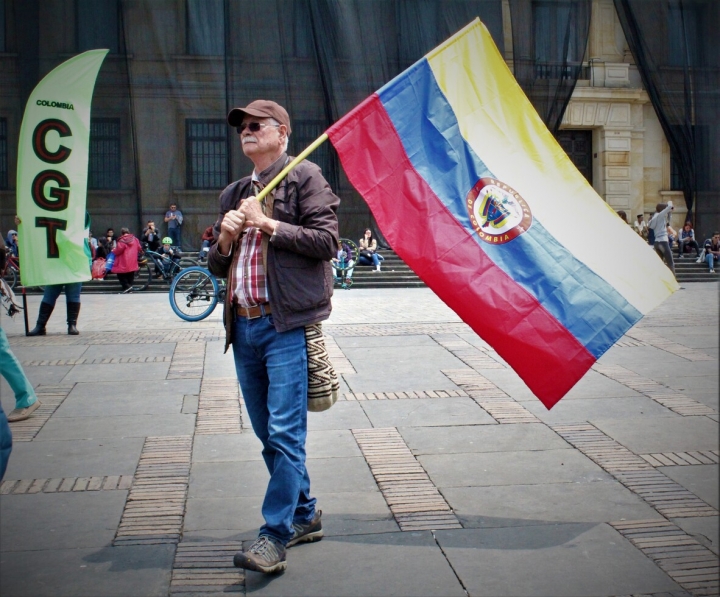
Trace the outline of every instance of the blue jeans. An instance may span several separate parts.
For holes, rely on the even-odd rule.
[[[172,246],[175,246],[181,249],[181,227],[177,227],[173,228],[168,228],[168,235],[172,240]]]
[[[0,481],[2,481],[5,473],[12,448],[12,436],[5,412],[0,403]]]
[[[363,265],[369,265],[371,264],[376,267],[379,266],[382,261],[384,261],[384,257],[383,257],[377,253],[372,253],[372,261],[363,255],[359,255],[359,262]]]
[[[49,285],[45,287],[42,302],[49,304],[54,306],[59,296],[64,289],[65,291],[67,303],[79,303],[82,286],[81,281],[76,283],[62,284]]]
[[[675,275],[674,261],[672,256],[671,245],[669,242],[665,241],[657,242],[657,240],[654,244],[654,250],[661,258],[674,275]]]
[[[260,530],[260,534],[270,535],[284,545],[293,537],[292,521],[304,524],[314,517],[316,499],[310,496],[310,480],[305,464],[306,457],[305,444],[307,433],[307,355],[304,327],[280,333],[275,330],[271,315],[249,320],[239,316],[233,325],[233,350],[237,375],[254,432],[263,444],[262,454],[270,476],[262,508],[265,523]]]
[[[707,251],[705,258],[706,261],[708,265],[709,270],[713,270],[714,268],[714,262],[717,261],[717,257],[715,257],[712,253],[708,252]]]
[[[209,240],[203,240],[201,246],[201,248],[198,254],[198,259],[206,259],[208,254],[209,250],[211,244]]]
[[[37,397],[32,385],[25,375],[20,363],[12,352],[4,330],[0,327],[0,371],[14,392],[16,404],[15,408],[25,408],[33,404],[37,401]]]

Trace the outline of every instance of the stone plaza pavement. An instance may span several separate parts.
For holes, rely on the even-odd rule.
[[[267,474],[238,391],[231,354],[223,355],[220,309],[204,322],[185,323],[171,313],[166,294],[84,295],[78,337],[66,336],[64,303],[59,302],[45,337],[25,338],[21,317],[1,319],[14,349],[44,404],[29,421],[13,424],[14,448],[0,494],[0,592],[2,596],[362,595],[525,596],[718,595],[718,285],[698,282],[676,293],[622,338],[554,409],[549,413],[499,357],[427,289],[336,291],[333,316],[324,326],[328,348],[342,380],[341,399],[327,413],[309,413],[308,467],[323,516],[325,540],[291,548],[286,573],[273,578],[232,568],[232,554],[256,535]],[[8,412],[15,403],[3,379],[1,402]],[[39,296],[29,297],[31,323],[38,312]]]

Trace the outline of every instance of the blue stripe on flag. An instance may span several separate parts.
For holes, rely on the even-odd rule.
[[[473,236],[488,256],[516,282],[529,292],[597,358],[643,316],[620,293],[576,258],[534,218],[529,230],[506,244],[492,245],[483,241],[473,231]],[[455,114],[438,85],[427,60],[423,59],[377,92],[401,139],[406,152],[413,165],[457,220],[468,230],[474,231],[464,204],[466,195],[480,178],[494,176],[462,136]],[[493,151],[492,139],[487,139],[487,151]],[[513,186],[513,180],[505,180],[508,185]],[[531,208],[533,201],[526,199]]]

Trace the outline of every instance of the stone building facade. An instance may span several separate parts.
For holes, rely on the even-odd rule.
[[[13,227],[18,139],[24,101],[35,83],[55,66],[80,51],[94,47],[111,47],[97,83],[93,106],[93,138],[88,206],[96,236],[109,227],[127,226],[138,232],[149,218],[159,223],[169,204],[176,203],[185,215],[184,243],[187,249],[198,245],[202,230],[216,219],[218,193],[227,182],[249,172],[250,165],[223,119],[229,108],[244,99],[235,92],[228,93],[230,72],[237,79],[248,71],[248,97],[293,98],[294,151],[299,151],[323,131],[323,114],[317,75],[300,37],[293,40],[292,67],[282,80],[261,76],[277,68],[276,38],[293,0],[265,3],[261,14],[245,11],[233,0],[224,18],[247,25],[247,37],[237,32],[238,43],[256,49],[267,45],[268,51],[255,55],[252,65],[221,54],[220,42],[197,42],[193,8],[199,0],[122,0],[122,11],[117,0],[0,0],[0,231]],[[578,82],[560,126],[559,141],[612,209],[625,211],[631,221],[640,213],[651,214],[656,203],[673,199],[677,207],[672,224],[680,226],[686,213],[682,192],[673,190],[670,153],[662,130],[628,50],[612,0],[593,0],[586,73]],[[341,174],[335,182],[340,197],[341,234],[355,238],[373,221],[368,209]],[[502,2],[502,30],[506,58],[512,69],[512,30],[507,2]],[[321,165],[333,158],[327,148],[315,155]]]

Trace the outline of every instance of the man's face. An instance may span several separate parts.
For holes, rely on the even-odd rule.
[[[271,118],[260,118],[246,115],[243,119],[242,123],[245,127],[240,134],[240,138],[244,154],[250,158],[266,155],[274,155],[282,152],[285,143],[286,127],[283,125],[276,125]],[[252,123],[257,123],[262,125],[258,131],[254,132],[250,130],[249,125]]]
[[[720,235],[714,235],[712,238],[714,243],[717,244],[720,242]]]
[[[170,211],[175,211],[176,209],[176,205],[172,204],[174,205],[170,205]]]

